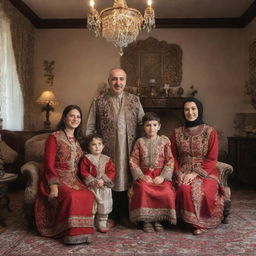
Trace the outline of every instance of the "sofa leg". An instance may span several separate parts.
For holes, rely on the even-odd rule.
[[[231,209],[231,200],[225,200],[224,205],[224,210],[223,215],[224,217],[222,223],[224,224],[228,224],[228,216],[230,215]]]

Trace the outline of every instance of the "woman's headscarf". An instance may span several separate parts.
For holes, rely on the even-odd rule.
[[[188,127],[193,127],[197,126],[201,124],[204,124],[204,122],[202,118],[203,118],[203,106],[201,102],[197,99],[193,97],[189,97],[191,98],[187,98],[184,102],[183,107],[183,113],[185,120],[185,126]],[[188,121],[185,116],[184,111],[185,104],[188,102],[194,102],[196,105],[198,109],[198,118],[196,120],[192,121]]]

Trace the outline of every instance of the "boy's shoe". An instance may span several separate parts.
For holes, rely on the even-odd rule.
[[[163,232],[164,230],[164,229],[163,225],[159,222],[155,222],[154,225],[155,231],[158,232]]]
[[[153,223],[148,222],[150,223],[144,223],[143,230],[143,231],[147,233],[151,233],[155,232],[154,228],[152,224]]]

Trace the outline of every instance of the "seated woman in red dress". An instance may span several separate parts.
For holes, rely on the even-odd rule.
[[[224,198],[220,185],[219,174],[216,169],[216,165],[218,154],[218,140],[217,133],[215,129],[205,124],[202,119],[203,111],[203,107],[201,102],[194,98],[188,98],[184,104],[184,108],[185,126],[175,129],[172,139],[172,150],[175,160],[175,172],[178,187],[176,200],[177,204],[177,215],[186,223],[191,224],[194,235],[199,235],[208,229],[217,227],[221,223],[223,214]]]
[[[175,199],[175,192],[172,186],[172,176],[174,164],[174,160],[172,154],[169,139],[158,135],[161,126],[160,123],[160,118],[154,113],[147,113],[143,118],[143,125],[146,136],[138,139],[135,144],[130,159],[130,167],[134,181],[130,193],[130,219],[133,223],[142,222],[144,226],[143,229],[146,232],[163,231],[163,227],[160,221],[168,221],[173,224],[176,224]]]
[[[42,236],[58,238],[63,238],[64,243],[71,244],[89,243],[91,240],[91,236],[94,232],[94,222],[92,210],[93,210],[94,196],[86,187],[78,177],[78,165],[83,153],[77,139],[81,133],[82,113],[79,107],[75,105],[70,105],[65,108],[58,126],[59,130],[50,134],[45,144],[44,170],[35,207],[35,214],[36,224],[39,232]]]

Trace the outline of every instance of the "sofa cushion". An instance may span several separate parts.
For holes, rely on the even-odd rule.
[[[44,150],[46,138],[48,137],[49,133],[43,133],[45,134],[40,134],[33,137],[27,140],[25,144],[25,160],[28,161],[35,161],[42,162],[44,157]]]
[[[18,158],[18,156],[19,154],[10,147],[3,141],[1,139],[0,144],[0,156],[4,162],[6,164],[10,164],[15,162]]]

